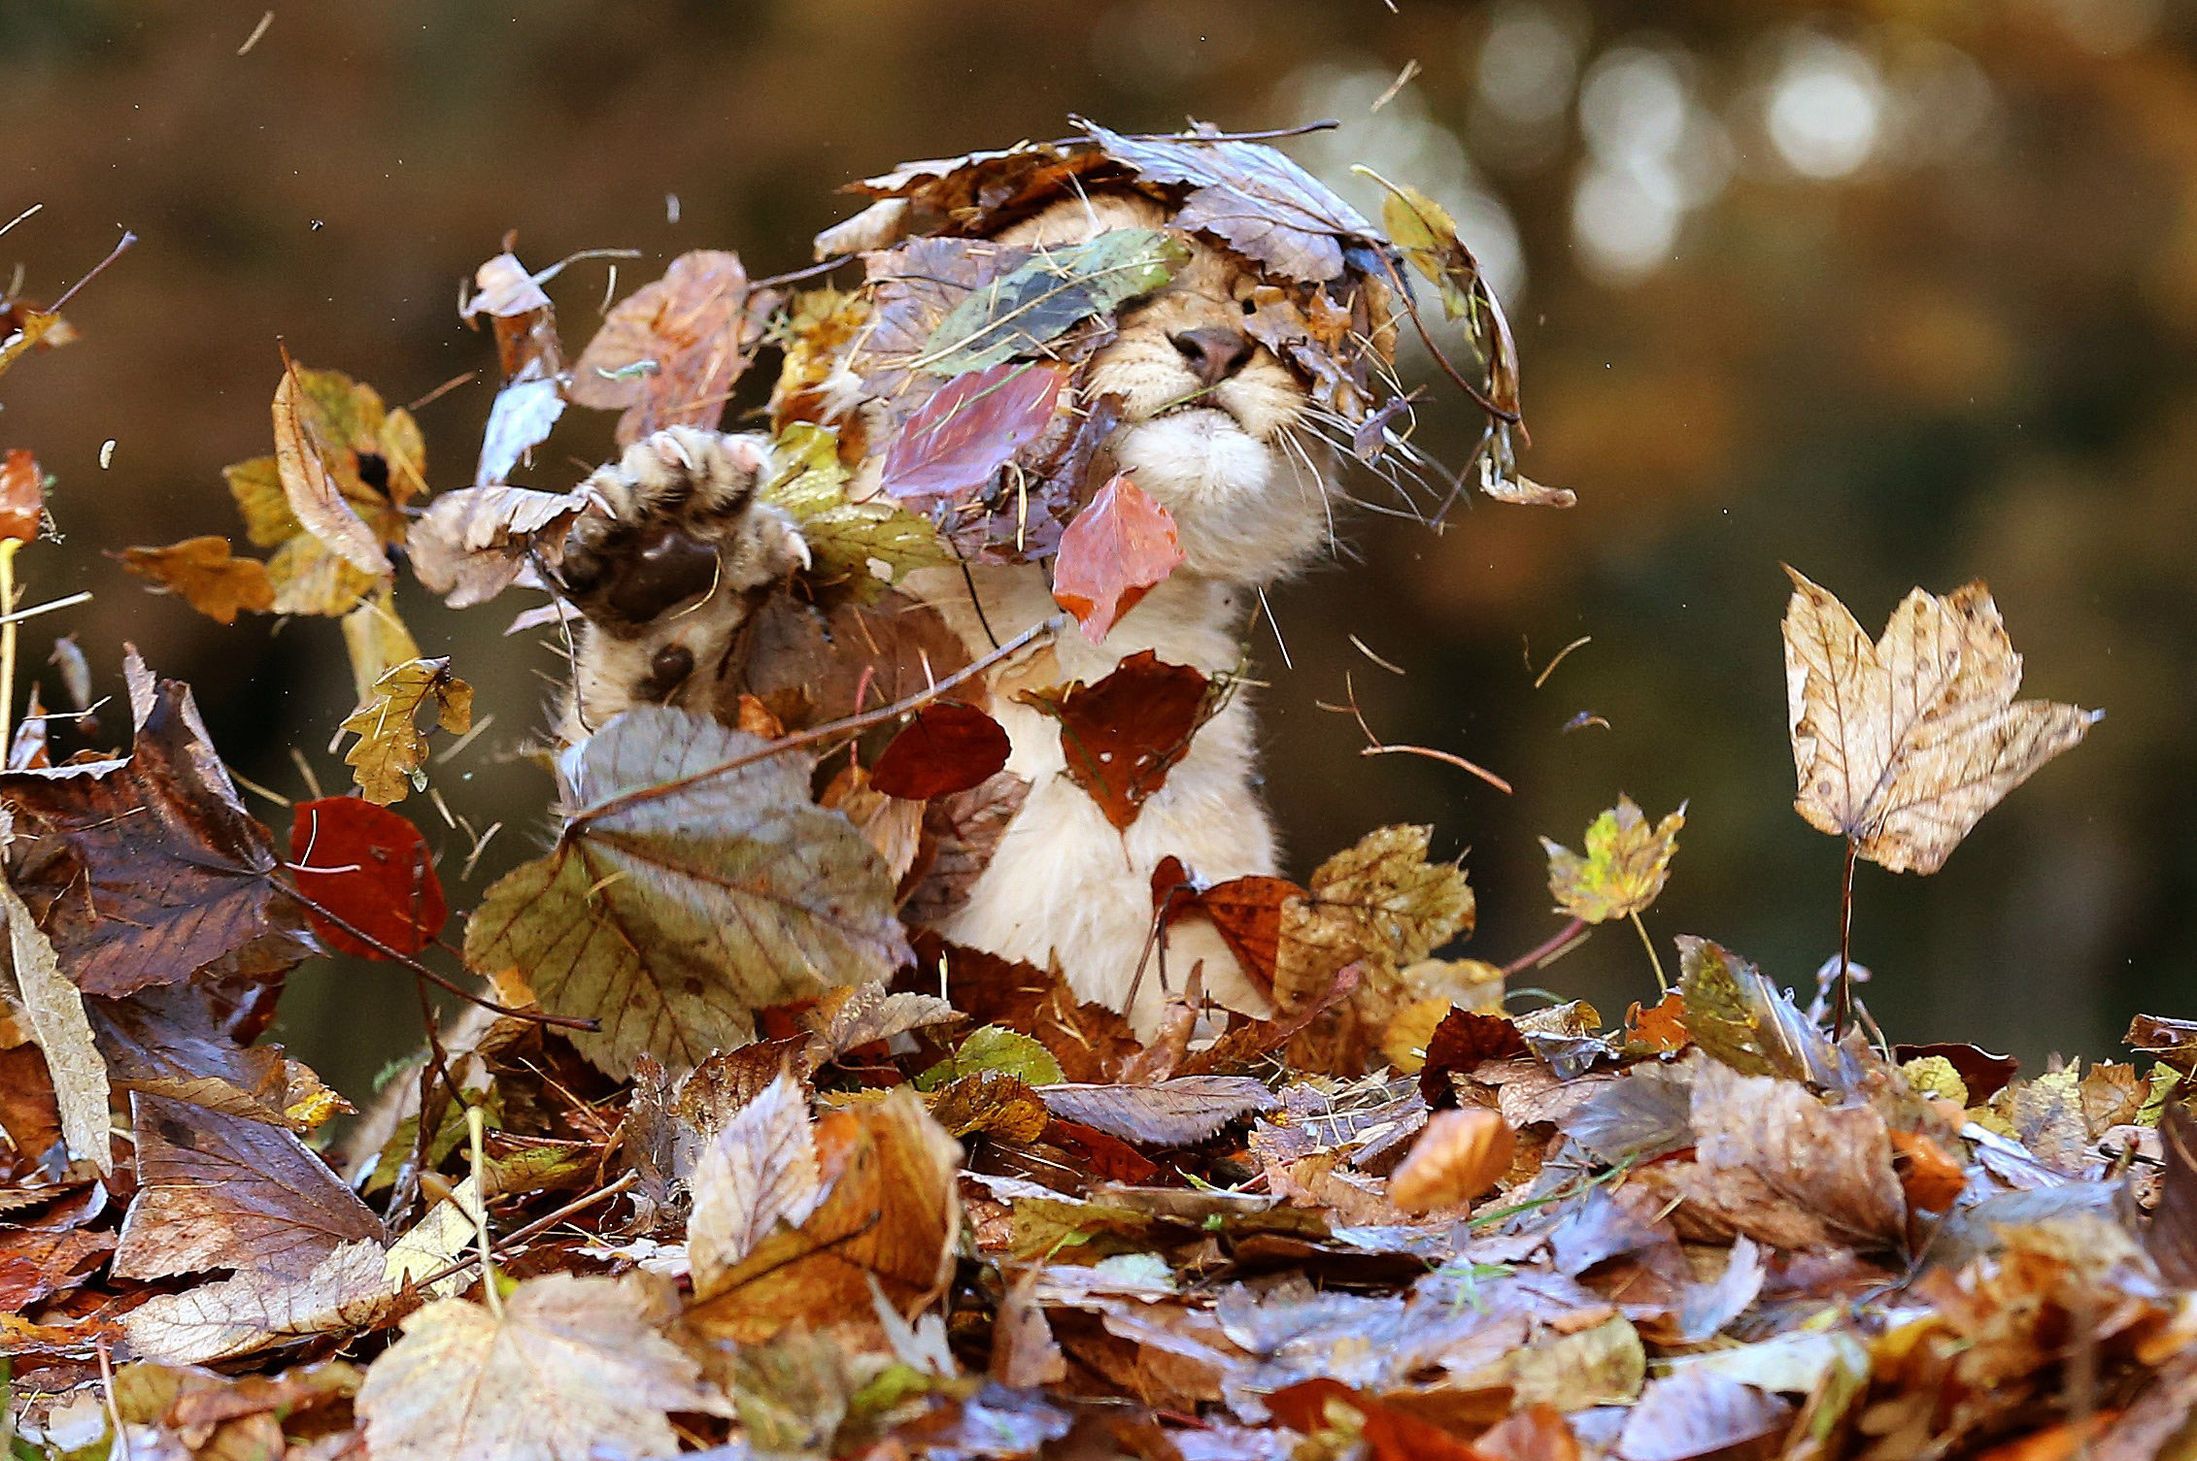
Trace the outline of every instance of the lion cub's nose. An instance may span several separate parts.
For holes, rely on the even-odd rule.
[[[1168,338],[1206,388],[1210,388],[1235,375],[1248,363],[1256,346],[1242,331],[1228,326],[1206,326],[1174,333]]]

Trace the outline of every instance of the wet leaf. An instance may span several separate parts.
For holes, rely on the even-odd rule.
[[[20,543],[35,542],[43,530],[45,477],[32,452],[22,448],[10,448],[0,456],[0,539]]]
[[[87,993],[117,998],[149,985],[179,982],[214,964],[262,972],[289,966],[301,954],[270,878],[277,865],[268,831],[247,813],[206,737],[189,691],[177,681],[155,680],[133,656],[129,668],[137,730],[129,757],[0,775],[0,796],[48,839],[15,875],[16,889],[33,908],[72,982]]]
[[[534,556],[555,565],[566,531],[589,504],[583,493],[552,493],[511,486],[489,485],[462,489],[439,496],[410,528],[408,547],[413,570],[421,583],[456,609],[488,601],[514,582]]]
[[[1115,475],[1062,533],[1054,570],[1053,594],[1056,602],[1075,617],[1092,643],[1102,642],[1115,623],[1185,561],[1173,517],[1123,473]]]
[[[1013,269],[968,293],[938,324],[915,365],[936,375],[952,376],[1022,357],[1044,355],[1052,341],[1083,319],[1112,312],[1126,302],[1163,286],[1188,258],[1187,246],[1157,229],[1112,229],[1079,244],[1041,250]]]
[[[359,737],[344,757],[367,800],[382,805],[395,803],[424,782],[424,772],[429,750],[427,735],[417,727],[416,715],[431,705],[437,726],[456,735],[471,728],[472,686],[451,674],[448,658],[415,659],[391,668],[375,682],[372,695],[342,723],[340,730]]]
[[[757,738],[668,708],[647,708],[616,717],[568,757],[571,811],[553,852],[521,867],[490,888],[468,925],[465,954],[475,969],[526,969],[546,1009],[601,1019],[600,1033],[574,1033],[573,1042],[589,1060],[620,1076],[646,1051],[680,1071],[753,1038],[753,1011],[840,985],[881,982],[909,955],[878,856],[842,816],[817,808],[808,796],[808,769],[796,756],[769,755]]]
[[[1592,924],[1635,915],[1652,905],[1666,882],[1670,862],[1677,849],[1676,836],[1684,824],[1685,804],[1652,827],[1629,796],[1621,795],[1615,808],[1602,813],[1586,830],[1584,856],[1545,838],[1540,839],[1549,859],[1549,886],[1559,910]]]
[[[2022,666],[1984,583],[1974,582],[1941,599],[1917,588],[1895,609],[1881,638],[1873,646],[1847,609],[1832,595],[1788,567],[1795,586],[1784,623],[1790,728],[1799,788],[1795,809],[1817,829],[1850,839],[1859,855],[1894,871],[1935,872],[1978,819],[2046,762],[2080,741],[2102,713],[2048,701],[2015,701]]]
[[[1052,422],[1069,375],[1063,366],[1011,361],[955,377],[938,390],[906,421],[887,449],[880,479],[882,490],[900,500],[965,496],[981,492],[1022,449],[1037,441]]]
[[[371,1365],[357,1403],[372,1453],[383,1461],[438,1461],[461,1455],[485,1461],[590,1461],[600,1446],[643,1455],[665,1455],[678,1448],[667,1411],[724,1411],[724,1403],[701,1382],[695,1362],[658,1332],[653,1300],[634,1281],[552,1274],[520,1284],[497,1313],[464,1299],[439,1300],[405,1320],[403,1337]]]
[[[5,912],[17,993],[30,1026],[31,1038],[43,1055],[59,1117],[60,1131],[70,1155],[93,1162],[104,1175],[113,1172],[109,1128],[110,1085],[108,1068],[95,1043],[81,990],[63,974],[57,953],[12,885],[0,876],[0,912]]]
[[[167,592],[177,594],[198,611],[223,624],[233,623],[240,611],[267,612],[274,607],[274,591],[262,561],[232,557],[228,540],[217,536],[201,536],[160,548],[129,547],[120,555],[125,569]]]
[[[363,957],[388,958],[389,952],[416,955],[432,941],[447,920],[447,904],[424,839],[410,820],[359,798],[344,797],[299,802],[294,809],[290,871],[300,893],[311,902],[306,914],[319,937],[333,949]]]
[[[1498,1185],[1510,1170],[1516,1151],[1515,1133],[1497,1112],[1483,1107],[1435,1111],[1390,1180],[1389,1199],[1405,1213],[1426,1213],[1437,1209],[1465,1207]]]
[[[911,716],[880,755],[870,771],[870,785],[883,794],[916,801],[970,791],[984,784],[1005,767],[1011,747],[1007,733],[986,712],[963,702],[941,699],[928,702]]]
[[[1026,691],[1017,698],[1058,720],[1067,774],[1095,800],[1112,825],[1122,830],[1134,823],[1144,803],[1163,786],[1168,771],[1188,753],[1191,737],[1216,710],[1220,691],[1195,669],[1162,661],[1150,650],[1141,650],[1121,661],[1108,676],[1089,686],[1077,681],[1060,690]]]
[[[698,249],[676,258],[662,277],[619,302],[572,367],[566,398],[584,407],[622,411],[615,436],[622,447],[673,424],[717,429],[733,387],[751,363],[778,296],[767,290],[754,291],[736,253]]]

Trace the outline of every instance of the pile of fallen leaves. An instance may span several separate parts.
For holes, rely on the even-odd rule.
[[[59,654],[67,713],[32,703],[5,743],[7,995],[0,1019],[0,1325],[11,1456],[502,1460],[672,1455],[1233,1458],[2153,1457],[2189,1455],[2197,1394],[2197,1023],[2140,1018],[2127,1036],[2141,1063],[2064,1064],[2030,1075],[1975,1046],[1894,1044],[1834,957],[1807,1004],[1713,941],[1678,937],[1673,979],[1644,920],[1673,871],[1684,809],[1653,820],[1625,797],[1548,860],[1561,931],[1507,967],[1441,953],[1474,928],[1473,890],[1419,825],[1378,828],[1298,881],[1156,875],[1150,977],[1171,995],[1151,1039],[1043,970],[946,944],[918,926],[966,887],[1021,793],[971,667],[863,665],[844,692],[758,685],[732,727],[661,707],[615,717],[559,760],[560,826],[549,848],[487,889],[452,948],[443,872],[483,844],[430,781],[429,730],[470,735],[473,696],[446,659],[422,656],[394,607],[397,563],[458,604],[557,582],[556,546],[591,501],[506,480],[570,404],[623,412],[622,436],[720,420],[730,387],[766,342],[786,356],[771,409],[782,503],[813,545],[804,609],[858,609],[940,552],[1052,558],[1060,602],[1097,635],[1165,570],[1169,526],[1086,449],[1103,406],[1063,406],[1116,308],[1174,267],[1171,236],[1127,230],[1036,258],[985,241],[1000,221],[1065,188],[1129,179],[1281,279],[1253,311],[1372,456],[1405,446],[1380,335],[1415,271],[1465,330],[1488,423],[1473,469],[1500,494],[1545,498],[1510,467],[1516,376],[1498,314],[1438,209],[1400,188],[1384,238],[1275,153],[1205,135],[1133,139],[1091,128],[1083,138],[913,167],[861,186],[878,201],[821,246],[861,254],[862,285],[785,297],[725,255],[693,254],[619,305],[569,366],[540,276],[499,254],[465,308],[492,324],[504,378],[473,486],[429,498],[422,431],[365,385],[286,361],[273,403],[274,453],[228,472],[259,561],[214,538],[128,553],[125,563],[210,613],[340,614],[361,694],[340,728],[359,793],[290,804],[287,845],[249,811],[182,685],[125,660],[128,741],[117,749],[82,655]],[[1910,596],[1873,641],[1831,594],[1796,574],[1785,630],[1798,810],[1853,862],[1934,873],[1977,819],[2096,720],[2076,707],[2016,699],[2021,663],[1984,588]],[[360,1111],[262,1038],[290,969],[330,950],[379,961],[472,1001]],[[1128,828],[1229,687],[1143,654],[1094,684],[1053,685],[1023,667],[1015,693],[1062,723],[1067,777]],[[1629,922],[1663,991],[1616,1020],[1509,985],[1606,923]],[[1165,956],[1169,928],[1206,921],[1274,1001],[1272,1019],[1224,1018]],[[46,477],[19,451],[0,464],[0,682],[16,665],[15,551],[40,533]],[[856,423],[891,431],[883,498],[849,500]],[[1,367],[54,337],[51,311],[16,310]],[[392,806],[420,788],[457,830],[438,847]],[[852,388],[884,413],[833,415],[822,402]]]

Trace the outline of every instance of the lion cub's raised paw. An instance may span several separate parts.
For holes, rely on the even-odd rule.
[[[588,621],[580,636],[573,699],[564,724],[568,738],[586,734],[611,715],[637,704],[679,703],[696,679],[713,678],[760,593],[810,561],[808,547],[790,517],[756,497],[769,469],[768,447],[758,438],[673,426],[639,441],[580,485],[598,503],[567,534],[560,571],[564,594]]]

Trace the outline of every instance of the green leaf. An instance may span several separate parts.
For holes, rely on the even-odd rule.
[[[839,459],[836,431],[809,423],[796,421],[773,442],[773,459],[781,465],[778,476],[761,490],[762,501],[778,506],[796,520],[811,554],[810,578],[822,585],[839,587],[857,603],[870,603],[912,569],[949,564],[956,560],[930,521],[883,496],[853,502],[846,494],[850,473]]]
[[[645,1051],[677,1071],[753,1038],[753,1011],[838,986],[879,982],[912,957],[894,910],[892,881],[876,852],[842,814],[816,807],[809,794],[809,764],[796,754],[768,754],[762,739],[668,707],[646,707],[615,717],[566,759],[572,810],[554,849],[493,885],[467,927],[466,958],[478,970],[522,969],[548,1010],[600,1019],[602,1029],[569,1037],[587,1059],[622,1078]]]
[[[1189,257],[1186,244],[1157,229],[1122,229],[1105,232],[1081,244],[1046,250],[1003,277],[975,289],[947,314],[930,338],[916,367],[935,375],[952,376],[1041,352],[1048,343],[1086,318],[1112,311],[1124,302],[1162,287]]]
[[[1686,1030],[1698,1047],[1730,1068],[1747,1075],[1773,1075],[1831,1086],[1836,1084],[1836,1060],[1826,1038],[1746,960],[1710,940],[1681,934],[1676,940],[1681,954],[1680,992],[1684,1000]]]
[[[971,1033],[950,1059],[937,1063],[916,1079],[917,1089],[928,1092],[954,1079],[987,1071],[1007,1074],[1034,1088],[1060,1084],[1065,1078],[1057,1060],[1045,1046],[1031,1037],[998,1025],[987,1025]]]
[[[1545,838],[1540,839],[1549,861],[1549,886],[1560,910],[1592,924],[1628,917],[1649,908],[1664,887],[1678,834],[1684,823],[1685,804],[1651,828],[1638,805],[1622,793],[1615,808],[1605,811],[1586,829],[1584,856]]]

